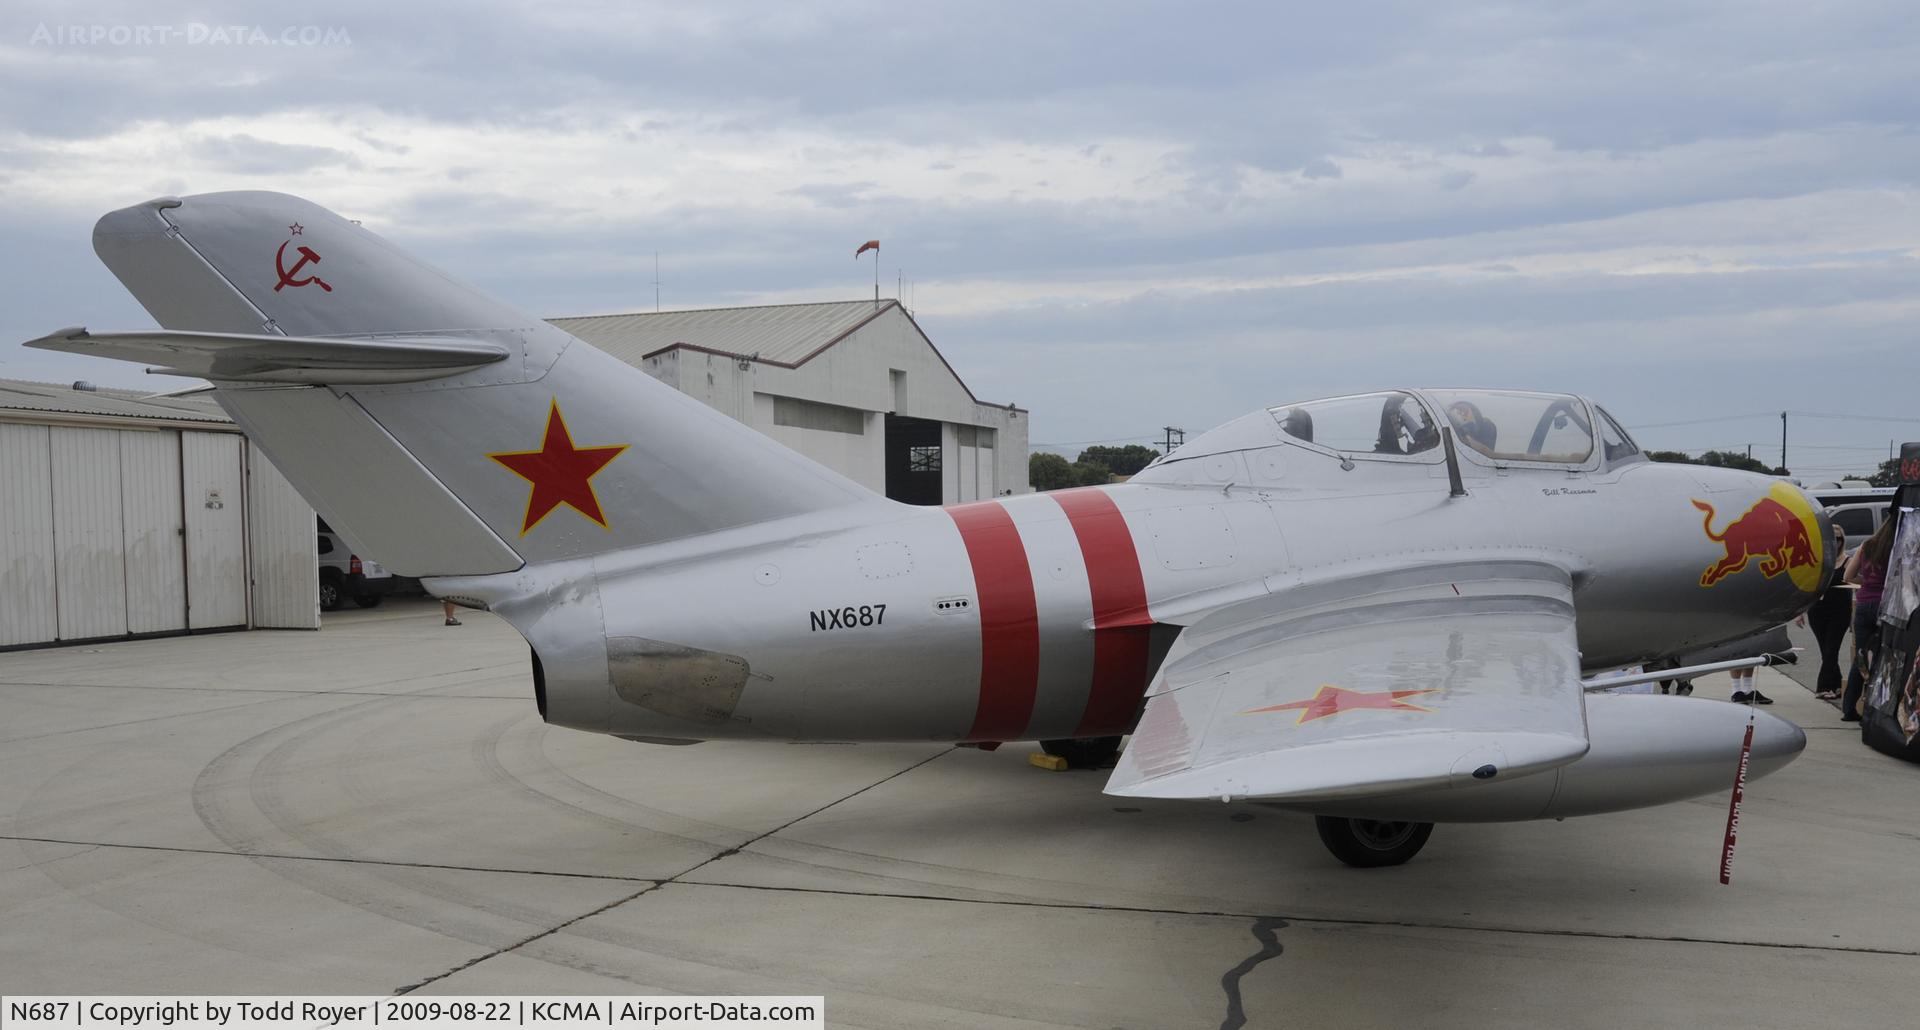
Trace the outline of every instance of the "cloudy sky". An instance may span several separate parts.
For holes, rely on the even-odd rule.
[[[703,3],[542,5],[42,3],[10,0],[0,23],[0,377],[155,386],[134,367],[23,351],[14,344],[67,324],[130,329],[152,324],[90,253],[89,227],[103,211],[162,194],[259,187],[304,194],[524,308],[548,316],[652,309],[656,250],[666,308],[854,298],[871,292],[873,270],[852,249],[880,237],[885,293],[903,276],[916,317],[980,397],[1031,408],[1033,444],[1074,453],[1083,442],[1143,442],[1169,423],[1197,431],[1260,405],[1400,385],[1479,385],[1594,394],[1653,447],[1745,449],[1777,461],[1781,410],[1793,410],[1789,464],[1810,476],[1874,467],[1891,439],[1920,437],[1920,5],[1892,2],[1301,3]]]

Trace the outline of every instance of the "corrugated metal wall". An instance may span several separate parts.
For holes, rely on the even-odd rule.
[[[242,449],[245,439],[235,434],[182,431],[181,442],[189,629],[204,630],[247,625],[246,521]]]
[[[171,431],[117,431],[120,464],[127,631],[136,634],[171,632],[186,629],[187,603],[183,543],[179,433]]]
[[[314,512],[283,477],[237,433],[53,426],[0,422],[0,647],[243,626],[319,629]]]
[[[258,628],[318,629],[320,625],[317,573],[317,541],[315,512],[256,447],[247,444],[248,527],[248,561],[252,576],[253,624]]]
[[[127,631],[119,436],[115,430],[50,427],[52,482],[58,633],[62,640],[126,635]]]
[[[0,498],[0,647],[52,640],[58,632],[55,595],[51,468],[48,429],[43,426],[0,424]]]

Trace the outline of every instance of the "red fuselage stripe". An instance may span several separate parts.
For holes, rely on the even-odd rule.
[[[1127,733],[1148,683],[1150,618],[1140,562],[1127,523],[1109,494],[1097,488],[1050,493],[1067,515],[1079,543],[1088,573],[1094,620],[1094,659],[1090,692],[1076,736],[1098,736]]]
[[[1039,660],[1039,638],[1036,598],[1029,564],[1019,531],[1007,511],[998,503],[991,501],[946,508],[958,527],[972,567],[978,601],[982,655],[977,711],[967,737],[971,741],[1021,740],[1032,717],[1037,691]]]

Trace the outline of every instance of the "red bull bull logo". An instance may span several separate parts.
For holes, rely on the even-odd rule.
[[[1704,570],[1698,583],[1707,588],[1757,562],[1762,576],[1771,579],[1785,572],[1802,591],[1813,592],[1819,589],[1824,546],[1815,517],[1803,494],[1785,483],[1776,483],[1770,492],[1716,533],[1713,528],[1716,512],[1713,504],[1694,498],[1692,504],[1704,513],[1705,536],[1724,547],[1724,555]]]

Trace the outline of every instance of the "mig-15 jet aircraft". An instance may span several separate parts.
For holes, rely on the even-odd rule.
[[[1722,468],[1653,464],[1606,411],[1578,395],[1463,389],[1397,390],[1278,405],[1198,436],[1123,484],[929,508],[889,501],[556,328],[446,277],[353,222],[285,194],[241,192],[155,200],[106,214],[93,231],[96,253],[164,329],[102,334],[65,329],[28,345],[134,361],[213,382],[217,401],[353,547],[448,598],[500,614],[530,642],[532,695],[551,724],[644,740],[1041,741],[1053,752],[1108,762],[1129,733],[1106,792],[1129,797],[1266,803],[1313,814],[1330,850],[1356,866],[1405,862],[1439,822],[1557,818],[1658,804],[1730,788],[1751,717],[1751,776],[1781,768],[1805,746],[1791,722],[1724,701],[1597,692],[1586,675],[1737,639],[1791,618],[1821,592],[1835,564],[1824,514],[1790,483]]]

